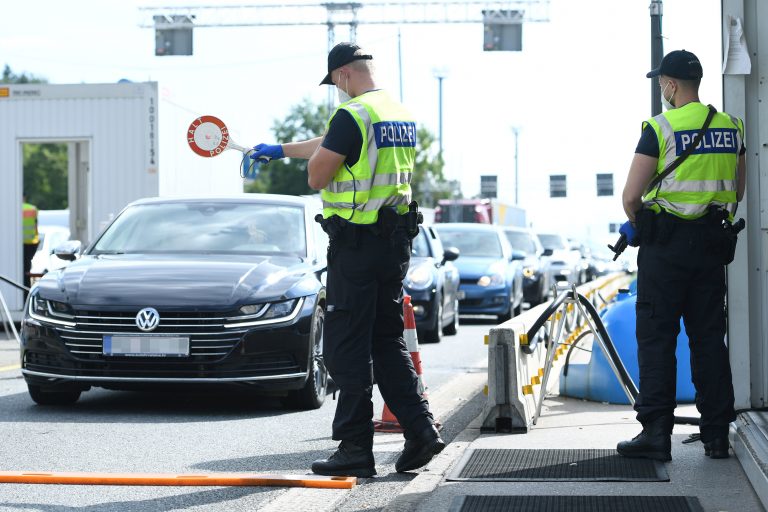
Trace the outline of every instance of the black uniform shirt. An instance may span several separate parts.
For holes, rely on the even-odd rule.
[[[362,135],[360,129],[355,120],[348,111],[341,109],[334,116],[331,120],[329,127],[321,146],[336,153],[346,156],[345,164],[350,167],[357,163],[362,146]]]

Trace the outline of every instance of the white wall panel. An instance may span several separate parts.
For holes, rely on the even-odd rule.
[[[242,192],[242,182],[237,172],[238,153],[232,152],[211,161],[196,156],[186,145],[185,130],[194,117],[187,111],[171,106],[167,108],[169,119],[166,124],[165,140],[161,143],[160,118],[163,110],[158,103],[157,83],[128,83],[122,84],[58,85],[44,84],[0,85],[8,94],[0,94],[0,275],[19,280],[22,273],[21,229],[21,202],[22,187],[21,142],[29,142],[85,140],[89,142],[90,155],[88,235],[92,240],[111,215],[115,215],[128,203],[140,198],[159,195],[161,190],[167,194],[226,195]],[[0,286],[12,310],[19,311],[22,306],[22,296],[7,285]],[[161,147],[168,152],[161,169]]]

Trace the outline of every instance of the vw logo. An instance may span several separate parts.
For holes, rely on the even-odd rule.
[[[136,316],[135,323],[140,330],[146,332],[154,330],[158,326],[160,319],[160,315],[156,309],[150,307],[140,310]]]

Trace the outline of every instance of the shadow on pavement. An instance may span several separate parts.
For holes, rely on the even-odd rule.
[[[165,511],[184,510],[194,507],[216,504],[239,499],[246,496],[265,492],[274,491],[274,488],[254,487],[227,487],[225,488],[207,489],[201,491],[157,498],[103,503],[88,505],[69,506],[61,504],[9,503],[2,503],[5,511],[7,506],[11,510],[28,510],[48,512],[66,512],[70,511],[85,512],[123,512],[135,510],[148,511]]]
[[[279,398],[262,396],[241,392],[204,393],[156,391],[148,392],[93,390],[84,393],[76,404],[61,406],[42,406],[35,404],[26,392],[0,397],[0,422],[61,423],[101,423],[105,422],[136,423],[174,423],[195,422],[207,419],[217,420],[228,419],[246,419],[264,417],[273,417],[304,412],[285,408]]]

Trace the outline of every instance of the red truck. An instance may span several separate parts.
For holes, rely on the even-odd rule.
[[[508,226],[526,227],[525,211],[518,207],[506,204],[498,200],[484,199],[441,199],[435,209],[434,223],[464,222],[494,224]]]

